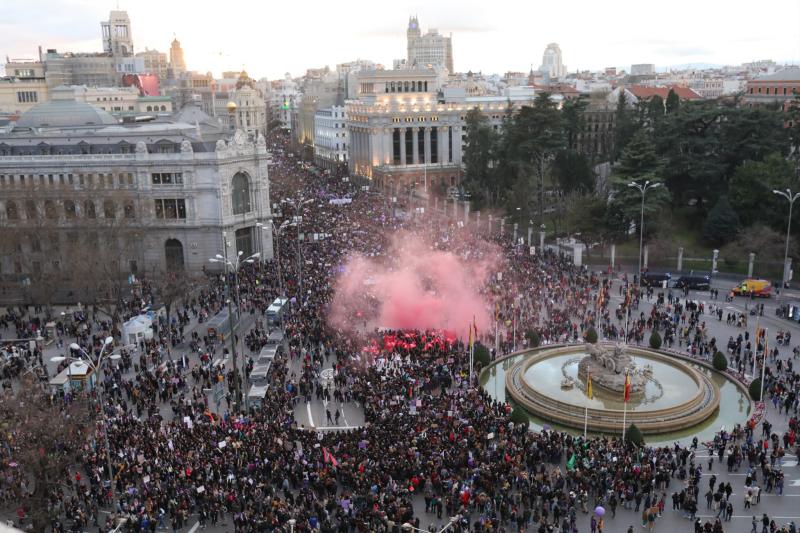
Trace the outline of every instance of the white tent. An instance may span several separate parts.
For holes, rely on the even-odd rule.
[[[140,340],[144,339],[148,340],[153,338],[152,319],[145,315],[140,315],[132,318],[123,324],[122,329],[123,340],[124,344],[133,345],[138,345]]]

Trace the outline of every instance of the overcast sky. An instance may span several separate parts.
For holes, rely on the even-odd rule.
[[[391,67],[392,59],[405,57],[405,32],[410,14],[417,14],[424,33],[431,27],[452,35],[455,70],[500,73],[538,68],[546,43],[559,42],[569,72],[613,66],[629,69],[632,63],[655,63],[659,68],[696,63],[734,64],[761,59],[800,63],[800,0],[775,0],[762,4],[741,0],[677,0],[650,3],[637,0],[551,2],[524,0],[439,0],[433,1],[331,0],[281,1],[269,0],[135,0],[118,0],[119,8],[129,12],[136,52],[150,47],[166,53],[174,34],[182,42],[188,69],[214,72],[245,68],[251,76],[274,79],[288,72],[298,76],[308,69],[363,58]],[[101,51],[100,23],[117,4],[117,0],[0,0],[0,53],[13,58],[36,58],[37,47],[79,52]]]

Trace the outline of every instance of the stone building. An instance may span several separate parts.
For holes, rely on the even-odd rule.
[[[121,279],[143,271],[199,270],[210,266],[208,259],[223,251],[223,234],[227,234],[228,254],[262,252],[264,258],[272,257],[272,238],[269,230],[270,210],[266,144],[263,135],[252,141],[242,130],[226,130],[193,105],[170,118],[124,125],[108,113],[76,99],[72,90],[55,91],[50,102],[41,104],[22,114],[16,122],[0,131],[0,227],[5,228],[0,259],[0,301],[18,296],[21,287],[34,287],[56,281],[67,291],[75,281],[70,275],[83,255],[93,260],[87,268],[102,266]],[[73,296],[60,294],[61,302],[79,299],[72,286]]]

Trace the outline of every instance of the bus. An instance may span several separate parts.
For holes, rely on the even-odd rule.
[[[276,298],[274,302],[269,306],[266,313],[268,322],[269,324],[274,326],[282,323],[285,305],[289,300],[285,298]]]

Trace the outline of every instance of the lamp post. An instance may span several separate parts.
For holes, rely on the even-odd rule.
[[[67,361],[70,366],[70,375],[72,362],[79,362],[86,363],[93,371],[99,381],[99,368],[103,362],[109,359],[114,360],[118,360],[121,355],[114,353],[105,353],[106,347],[113,345],[113,337],[105,337],[105,340],[96,364],[90,355],[86,352],[76,343],[70,344],[70,349],[83,355],[86,359],[80,357],[62,356],[57,356],[50,359],[53,362],[58,362]],[[117,505],[113,474],[113,467],[111,459],[111,451],[108,436],[108,418],[106,414],[102,387],[98,383],[97,388],[101,411],[103,415],[103,430],[104,442],[106,449],[107,465],[112,501],[112,513],[116,513]]]
[[[456,523],[461,520],[462,516],[459,514],[451,517],[449,522],[441,529],[436,533],[443,533]],[[405,532],[415,531],[419,531],[424,533],[428,533],[428,530],[424,530],[416,527],[407,522],[406,522],[401,525],[401,530]]]
[[[785,247],[785,253],[783,269],[783,276],[781,289],[785,288],[788,281],[788,254],[791,225],[791,220],[794,201],[800,196],[800,192],[792,194],[792,190],[787,188],[785,192],[778,190],[773,190],[773,193],[781,196],[787,199],[789,203],[789,213],[787,227],[787,233]]]
[[[244,400],[245,412],[249,409],[247,395],[243,393],[238,374],[235,334],[233,319],[233,313],[231,304],[232,294],[232,288],[236,290],[237,322],[241,319],[241,311],[239,294],[238,271],[244,263],[252,264],[261,256],[260,251],[246,258],[242,259],[243,252],[240,250],[231,261],[229,260],[227,251],[228,243],[225,233],[223,231],[223,255],[217,253],[215,257],[208,260],[213,263],[219,263],[223,265],[227,277],[229,267],[234,276],[234,287],[231,287],[230,280],[226,279],[226,283],[228,290],[227,306],[229,315],[229,328],[230,344],[232,355],[232,360],[234,387],[234,392],[237,404],[242,396]],[[246,358],[243,358],[242,380],[246,374],[245,370]]]
[[[628,184],[628,187],[634,188],[640,191],[642,198],[641,202],[640,231],[640,241],[639,252],[638,271],[637,276],[640,284],[641,284],[642,264],[643,235],[644,215],[644,209],[645,195],[648,190],[651,190],[661,186],[661,183],[651,183],[648,179],[643,184],[632,182]]]

